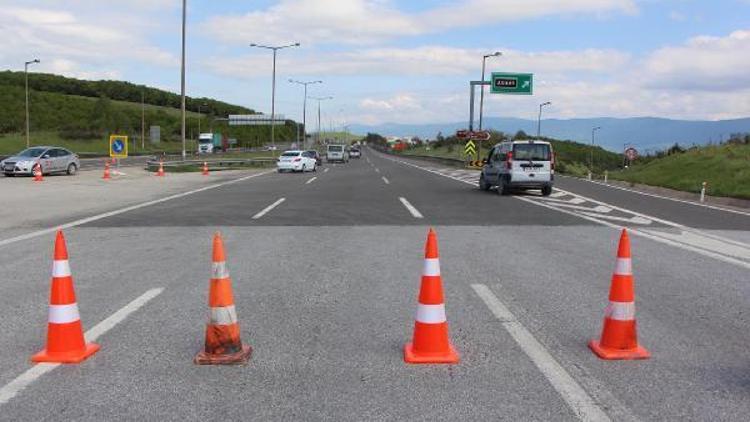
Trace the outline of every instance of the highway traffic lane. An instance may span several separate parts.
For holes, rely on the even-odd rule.
[[[683,203],[614,188],[571,177],[557,177],[556,182],[557,187],[610,204],[680,224],[689,227],[701,229],[724,230],[737,230],[750,231],[750,216],[711,208]]]
[[[402,360],[402,344],[410,339],[422,262],[425,227],[341,227],[345,234],[322,231],[317,228],[224,228],[229,268],[234,280],[235,298],[245,341],[256,349],[248,367],[196,367],[191,358],[202,346],[210,259],[210,233],[200,227],[196,236],[175,228],[76,229],[79,237],[107,235],[98,247],[106,249],[122,245],[119,234],[130,233],[132,259],[122,266],[124,271],[137,272],[144,266],[152,266],[166,292],[99,341],[104,349],[80,366],[64,366],[45,376],[3,407],[3,414],[12,419],[42,419],[52,413],[85,420],[153,418],[176,419],[367,419],[501,419],[573,420],[572,414],[561,399],[485,308],[459,274],[446,266],[444,273],[452,337],[464,360],[457,366],[406,366]],[[153,251],[141,251],[136,246],[152,238],[163,248],[170,238],[171,254],[182,258],[153,260]],[[448,255],[458,252],[447,246]],[[78,265],[89,265],[84,257]]]
[[[547,226],[592,225],[589,221],[521,201],[509,196],[498,196],[494,191],[486,192],[462,182],[394,161],[388,157],[368,149],[370,159],[381,172],[373,174],[378,177],[382,175],[388,178],[391,190],[408,199],[424,216],[424,224],[455,225],[540,225]]]

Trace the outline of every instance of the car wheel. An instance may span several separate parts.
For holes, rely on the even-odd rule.
[[[72,164],[69,164],[66,171],[67,175],[75,175],[77,172],[77,167],[74,163],[70,163]]]
[[[317,172],[317,165],[318,164],[314,165],[312,170],[313,172]]]
[[[500,195],[507,195],[510,193],[510,189],[505,179],[506,178],[500,178],[497,189],[497,193]]]
[[[488,191],[490,188],[490,186],[486,181],[484,177],[484,176],[483,172],[480,176],[479,183],[479,189],[483,191]]]
[[[541,192],[543,196],[547,196],[551,195],[552,191],[552,186],[548,185],[547,185],[542,188]]]

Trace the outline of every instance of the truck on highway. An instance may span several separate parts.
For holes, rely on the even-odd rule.
[[[198,154],[206,154],[215,153],[221,151],[225,151],[228,147],[228,139],[220,133],[202,133],[199,135],[198,146]]]

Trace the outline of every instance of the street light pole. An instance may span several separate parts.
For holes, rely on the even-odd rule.
[[[186,39],[186,0],[183,0],[182,5],[182,36],[181,59],[181,130],[182,152],[182,159],[186,160],[186,109],[185,86],[185,55],[186,47],[185,49]]]
[[[543,107],[551,104],[551,102],[547,101],[548,102],[541,103],[539,106],[538,122],[537,133],[537,139],[541,138],[540,137],[541,120],[542,110]]]
[[[591,146],[590,155],[589,166],[590,172],[594,173],[593,172],[593,156],[595,141],[595,133],[596,131],[601,129],[601,127],[596,127],[592,129]]]
[[[205,103],[203,103],[198,105],[198,135],[200,138],[201,130],[201,122],[202,118],[201,113],[201,109],[202,107],[206,107],[208,105]]]
[[[304,148],[306,145],[306,128],[307,130],[306,121],[306,110],[307,90],[307,85],[322,83],[322,80],[310,81],[300,81],[289,79],[289,82],[292,83],[299,84],[304,86],[303,114],[303,137],[302,142]]]
[[[480,98],[479,121],[479,130],[481,131],[483,127],[483,107],[484,93],[485,89],[484,85],[480,85]],[[490,57],[498,57],[502,55],[500,51],[494,53],[485,55],[483,56],[482,67],[482,74],[481,81],[484,82],[485,80],[485,75],[486,59]]]
[[[327,97],[308,97],[311,99],[317,100],[318,102],[318,110],[317,139],[317,143],[320,144],[321,124],[321,102],[325,100],[329,100],[333,99],[332,95]]]
[[[30,133],[29,110],[29,99],[28,76],[28,65],[37,63],[36,64],[40,63],[40,59],[33,59],[35,60],[25,62],[25,100],[26,130],[26,147],[29,148],[30,146]]]
[[[268,49],[273,51],[273,59],[272,82],[272,93],[271,116],[271,145],[275,145],[275,98],[276,76],[276,63],[277,51],[283,49],[293,47],[299,47],[301,43],[297,42],[297,43],[287,45],[279,46],[266,46],[253,43],[249,46],[259,48]]]

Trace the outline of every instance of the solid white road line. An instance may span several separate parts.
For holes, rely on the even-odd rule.
[[[312,177],[312,178],[305,182],[305,184],[309,184],[313,182],[313,181],[317,179],[317,177]]]
[[[403,197],[398,197],[401,202],[407,209],[412,215],[415,218],[423,218],[423,215],[410,203]]]
[[[33,232],[2,240],[0,240],[0,247],[20,241],[26,240],[65,229],[78,226],[131,211],[157,204],[184,197],[205,191],[236,183],[256,177],[272,173],[276,170],[259,173],[220,183],[207,186],[197,189],[138,204],[115,210],[92,216],[77,220],[57,226]]]
[[[324,173],[326,173],[331,169],[329,168],[325,168],[324,171]]]
[[[84,335],[87,341],[94,341],[99,337],[124,320],[131,314],[139,309],[151,300],[163,292],[164,288],[155,288],[149,290],[86,332]],[[29,369],[1,388],[0,389],[0,406],[6,403],[28,386],[40,377],[61,365],[58,363],[40,363]]]
[[[280,204],[285,201],[285,198],[280,198],[272,204],[265,208],[264,209],[253,216],[252,219],[258,219],[262,217],[273,209]]]
[[[385,177],[383,175],[382,180],[383,180],[385,184],[390,184],[389,180]]]
[[[488,287],[482,284],[470,285],[521,348],[564,400],[576,416],[583,421],[610,421],[609,417],[602,409],[575,380],[515,317],[510,311],[492,292]]]

